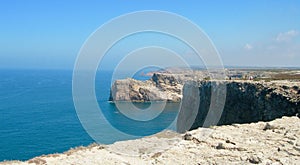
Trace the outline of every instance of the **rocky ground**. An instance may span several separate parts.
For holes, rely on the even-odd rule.
[[[27,164],[115,164],[253,164],[276,165],[287,164],[296,165],[300,163],[300,119],[297,117],[284,117],[270,122],[262,122],[247,124],[236,124],[225,126],[216,126],[209,128],[201,128],[181,134],[168,131],[140,139],[128,141],[117,142],[111,145],[100,145],[94,144],[87,147],[79,147],[68,151],[62,154],[54,154],[37,157],[25,162],[15,161],[0,163],[1,164],[14,164],[18,165]]]

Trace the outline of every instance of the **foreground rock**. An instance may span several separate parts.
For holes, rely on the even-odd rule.
[[[269,122],[262,122],[247,124],[236,124],[228,126],[217,126],[209,128],[200,128],[183,134],[179,134],[168,131],[156,135],[135,140],[118,142],[111,145],[93,145],[86,147],[81,147],[73,149],[62,154],[55,154],[37,157],[25,162],[14,161],[10,162],[4,162],[0,164],[85,164],[268,164],[272,165],[288,164],[295,165],[300,163],[300,119],[297,117],[285,117]]]

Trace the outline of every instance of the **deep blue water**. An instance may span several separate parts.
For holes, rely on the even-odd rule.
[[[0,161],[7,160],[26,160],[44,154],[63,152],[73,147],[80,146],[85,146],[95,141],[86,133],[77,116],[74,106],[72,96],[72,71],[54,70],[0,70]],[[133,121],[125,117],[119,112],[115,105],[108,102],[111,72],[107,71],[97,73],[96,84],[102,83],[103,87],[101,88],[96,87],[97,100],[106,118],[108,118],[112,125],[121,130],[132,134],[149,135],[162,130],[176,117],[178,104],[168,104],[164,112],[159,116],[149,122],[143,122]],[[124,140],[124,137],[113,136],[108,137],[103,137],[103,142],[108,144],[120,140]],[[147,104],[140,104],[139,107],[148,106]]]

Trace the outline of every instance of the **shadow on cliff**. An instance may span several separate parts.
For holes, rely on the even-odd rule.
[[[217,121],[216,125],[226,125],[236,123],[248,123],[262,121],[268,121],[285,116],[294,116],[298,114],[299,118],[300,107],[299,90],[296,85],[292,87],[284,86],[273,86],[269,84],[249,82],[228,82],[225,81],[217,83],[224,85],[226,88],[226,97],[220,117],[216,117]],[[211,102],[214,102],[211,97],[212,86],[216,85],[216,82],[212,81],[203,81],[199,83],[186,83],[183,89],[183,95],[182,104],[177,122],[177,128],[178,132],[184,132],[188,130],[186,125],[190,122],[189,130],[198,128],[199,127],[210,127],[204,123],[208,114]],[[191,100],[190,98],[196,99],[199,103],[194,105],[195,100]],[[191,93],[191,88],[199,91]],[[187,95],[191,96],[187,99]]]

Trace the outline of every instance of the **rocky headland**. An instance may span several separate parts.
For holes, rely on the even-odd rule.
[[[157,101],[180,102],[182,98],[182,91],[183,87],[186,82],[195,81],[199,83],[203,81],[211,80],[210,74],[205,70],[196,70],[178,69],[171,68],[171,69],[150,73],[152,76],[149,80],[145,81],[140,81],[130,78],[120,80],[116,80],[112,85],[109,101],[121,101],[142,102]],[[275,85],[277,91],[281,91],[281,87],[276,85],[277,83],[282,84],[282,89],[286,86],[290,86],[290,82],[292,83],[296,82],[300,82],[300,70],[271,69],[267,70],[253,69],[225,69],[225,73],[226,75],[224,79],[228,82],[237,81],[244,81],[250,84],[253,82],[252,86],[256,86],[258,88],[262,88],[262,86],[273,88]],[[284,89],[284,92],[289,93],[288,88],[288,90]],[[299,90],[296,89],[298,84],[296,84],[295,91]],[[264,83],[266,82],[272,82],[270,83]],[[250,80],[252,81],[245,81]]]
[[[154,73],[151,79],[146,81],[141,81],[135,80],[130,78],[122,80],[116,80],[111,88],[111,92],[109,100],[112,101],[125,101],[140,102],[159,101],[180,102],[182,98],[182,92],[183,82],[172,74],[160,73]]]
[[[146,81],[141,81],[130,79],[118,80],[112,85],[110,101],[124,101],[139,102],[158,101],[181,102],[181,107],[177,124],[177,131],[182,132],[201,127],[208,127],[212,125],[226,125],[236,123],[248,123],[262,121],[268,121],[285,116],[293,116],[300,115],[300,81],[299,77],[300,73],[298,70],[269,70],[265,71],[257,70],[227,70],[227,78],[224,80],[210,80],[206,71],[202,70],[178,70],[172,73],[166,72],[154,72],[152,77]],[[205,123],[208,115],[214,116],[212,120]],[[223,88],[222,89],[213,95],[213,91],[219,88]]]

